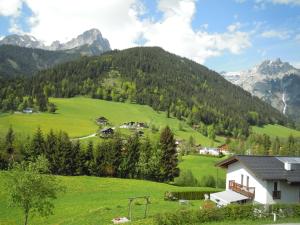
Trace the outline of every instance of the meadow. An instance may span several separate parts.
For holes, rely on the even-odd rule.
[[[251,130],[255,133],[262,134],[266,134],[273,138],[274,138],[277,136],[280,138],[287,138],[291,135],[293,135],[295,137],[300,137],[300,131],[289,128],[279,125],[273,125],[269,124],[262,127],[253,126]]]
[[[158,213],[176,210],[182,207],[193,208],[199,208],[203,201],[190,201],[190,204],[186,206],[179,205],[177,201],[173,202],[164,200],[164,194],[166,191],[203,190],[215,190],[211,188],[200,188],[178,187],[166,184],[140,180],[111,178],[87,177],[83,176],[79,177],[69,177],[59,176],[57,177],[66,188],[66,193],[62,194],[55,202],[55,206],[54,215],[44,218],[37,216],[29,219],[29,224],[33,225],[48,224],[65,225],[69,224],[80,225],[92,225],[111,224],[111,220],[116,217],[124,216],[128,216],[128,198],[139,196],[150,196],[150,203],[148,213],[150,217]],[[17,208],[9,208],[6,199],[2,181],[4,181],[6,172],[0,172],[0,213],[0,225],[18,225],[22,224],[23,218],[22,211]],[[143,200],[138,200],[133,205],[132,213],[133,221],[137,221],[138,224],[147,224],[147,220],[142,220],[145,206]]]
[[[22,136],[31,135],[34,133],[38,126],[45,132],[47,132],[51,129],[58,131],[59,130],[67,131],[71,138],[82,137],[87,136],[91,134],[96,133],[99,128],[95,122],[95,119],[101,116],[106,117],[113,126],[117,127],[125,122],[133,121],[144,122],[151,126],[153,125],[159,129],[164,128],[167,124],[172,129],[178,139],[189,139],[190,136],[194,137],[197,144],[201,144],[205,146],[218,145],[225,140],[221,137],[217,137],[217,142],[214,142],[193,129],[184,122],[174,118],[167,118],[165,112],[156,112],[151,107],[144,105],[114,102],[87,98],[83,97],[77,97],[73,98],[51,98],[50,101],[55,103],[58,109],[55,114],[47,113],[41,113],[25,114],[21,113],[7,114],[9,113],[0,114],[0,134],[4,134],[8,130],[9,126],[12,126],[15,132]],[[151,135],[150,129],[146,129],[145,134]],[[90,140],[97,140],[100,138],[94,137]]]
[[[216,180],[217,176],[220,179],[225,179],[226,174],[225,170],[214,166],[216,163],[226,158],[219,158],[207,156],[195,155],[186,155],[188,156],[183,156],[182,160],[179,165],[180,170],[191,170],[195,178],[199,181],[205,176],[212,175]]]

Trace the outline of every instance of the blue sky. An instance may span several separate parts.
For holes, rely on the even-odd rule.
[[[300,68],[300,0],[158,0],[154,1],[146,0],[79,0],[75,2],[71,0],[0,0],[0,37],[15,33],[25,33],[30,34],[42,40],[47,44],[57,40],[64,42],[91,28],[98,28],[106,38],[110,41],[112,48],[122,49],[138,45],[153,46],[160,46],[171,52],[194,60],[207,66],[217,71],[234,71],[245,70],[266,59],[274,59],[280,57],[283,61],[287,61]]]

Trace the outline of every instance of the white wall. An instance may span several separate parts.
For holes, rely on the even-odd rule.
[[[290,185],[284,181],[278,181],[278,190],[281,191],[281,199],[273,200],[272,194],[274,187],[274,181],[269,181],[263,180],[255,176],[251,171],[246,168],[239,162],[234,163],[229,165],[228,168],[226,178],[226,189],[229,189],[229,181],[234,179],[237,183],[241,184],[241,174],[245,175],[243,181],[244,179],[243,185],[246,186],[247,176],[249,176],[249,187],[255,187],[255,196],[254,201],[263,204],[286,203],[295,203],[299,202],[300,189],[300,185]]]
[[[255,196],[254,201],[263,204],[267,204],[267,189],[266,191],[267,182],[262,180],[261,179],[256,177],[253,173],[246,168],[239,162],[235,162],[235,163],[229,165],[228,168],[226,178],[226,189],[229,189],[229,180],[233,180],[238,183],[241,184],[241,174],[245,175],[243,181],[244,179],[243,185],[246,186],[247,178],[248,175],[249,177],[249,187],[255,187]]]
[[[277,199],[273,200],[272,194],[274,187],[274,181],[268,181],[267,184],[267,200],[269,204],[280,203],[299,203],[300,187],[300,185],[289,185],[287,182],[283,181],[277,181],[278,183],[278,191],[281,191],[281,199]]]

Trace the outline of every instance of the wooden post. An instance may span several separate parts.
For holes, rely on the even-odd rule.
[[[132,199],[130,199],[129,204],[129,212],[128,216],[130,221],[131,221],[132,214],[131,207]]]
[[[145,209],[144,218],[148,217],[147,216],[147,212],[149,201],[149,197],[146,197],[146,204]]]

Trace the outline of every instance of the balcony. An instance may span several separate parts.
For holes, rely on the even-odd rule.
[[[273,191],[272,195],[273,199],[273,200],[280,199],[281,199],[281,191]]]
[[[236,192],[248,197],[251,199],[253,199],[255,195],[255,187],[248,187],[237,183],[233,180],[229,181],[229,189]]]

